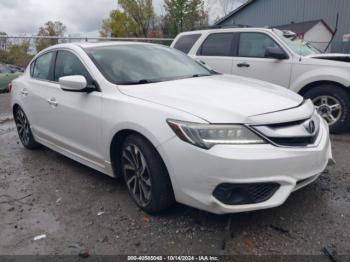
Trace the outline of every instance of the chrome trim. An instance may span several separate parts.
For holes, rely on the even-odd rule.
[[[259,136],[269,143],[277,147],[284,148],[310,148],[317,147],[319,144],[323,136],[324,131],[322,127],[321,122],[324,120],[318,115],[314,114],[311,119],[315,118],[318,122],[318,127],[317,132],[315,129],[315,140],[312,144],[306,145],[295,145],[291,146],[285,145],[281,145],[275,142],[261,131],[256,128],[260,126],[249,125],[245,125],[246,127]],[[272,138],[299,138],[303,138],[303,136],[277,136],[275,137],[272,136]],[[313,137],[313,136],[309,134],[309,136],[304,136],[305,137]],[[309,120],[305,120],[304,122],[299,125],[301,125]],[[288,124],[288,121],[287,123],[284,124]]]
[[[287,122],[284,126],[269,125],[253,126],[253,127],[263,134],[268,137],[275,138],[291,138],[314,137],[319,130],[320,126],[320,120],[315,114],[309,119],[305,120],[299,124],[295,124],[295,126],[292,122],[289,126]]]

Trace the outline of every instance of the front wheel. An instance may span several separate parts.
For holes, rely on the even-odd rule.
[[[143,210],[149,213],[157,213],[169,207],[174,201],[174,196],[169,176],[166,168],[160,156],[154,147],[144,138],[138,135],[130,135],[125,140],[122,147],[121,160],[124,178],[130,195],[136,204]]]
[[[350,124],[350,95],[343,89],[337,86],[330,84],[325,84],[316,87],[306,92],[304,95],[305,98],[310,98],[313,102],[318,113],[325,119],[329,126],[331,133],[340,133],[345,131],[349,128]]]
[[[20,139],[24,147],[28,149],[35,149],[41,146],[40,145],[40,144],[36,142],[33,136],[30,126],[30,124],[23,110],[19,107],[15,110],[14,114],[14,118],[18,133]]]

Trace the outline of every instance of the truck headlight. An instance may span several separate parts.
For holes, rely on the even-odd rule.
[[[174,120],[167,120],[167,122],[172,129],[178,137],[184,141],[205,149],[209,149],[215,145],[222,144],[232,145],[253,144],[265,144],[266,142],[261,138],[253,132],[243,125],[234,124],[234,125],[201,124]]]

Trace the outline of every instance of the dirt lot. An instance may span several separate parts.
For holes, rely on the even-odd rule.
[[[332,137],[334,154],[337,165],[328,169],[315,183],[293,194],[283,206],[273,209],[249,213],[220,216],[214,215],[181,205],[177,205],[163,215],[151,217],[145,214],[132,203],[122,182],[114,180],[100,173],[79,164],[46,148],[34,151],[25,150],[20,143],[9,110],[8,95],[0,95],[0,254],[71,254],[76,255],[85,250],[92,254],[201,254],[302,254],[323,255],[324,247],[339,255],[350,255],[350,134]],[[33,237],[46,233],[46,238],[34,241]]]

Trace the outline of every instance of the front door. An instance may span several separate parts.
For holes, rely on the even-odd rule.
[[[271,47],[279,47],[279,45],[269,36],[264,33],[256,32],[243,32],[239,34],[237,56],[233,60],[232,74],[257,79],[269,82],[289,88],[292,65],[291,58],[280,60],[265,57],[266,48]]]
[[[96,165],[103,167],[104,163],[103,150],[101,140],[101,133],[102,129],[101,120],[101,111],[102,93],[97,91],[89,93],[83,92],[77,92],[63,91],[60,87],[58,78],[73,75],[83,75],[87,80],[88,84],[93,84],[93,79],[86,68],[76,54],[67,50],[61,50],[57,52],[53,73],[53,81],[56,86],[55,90],[50,95],[47,100],[52,101],[50,105],[54,113],[52,114],[53,122],[52,130],[55,134],[54,143],[58,146],[60,146],[79,157],[89,161]]]

